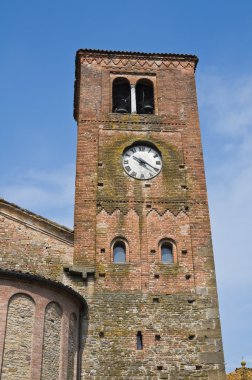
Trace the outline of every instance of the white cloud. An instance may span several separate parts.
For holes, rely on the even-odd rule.
[[[227,367],[229,371],[239,366],[243,354],[247,359],[247,364],[251,366],[251,335],[252,331],[250,318],[252,301],[251,291],[252,285],[252,247],[250,238],[252,234],[252,225],[251,221],[252,207],[252,75],[241,78],[223,78],[216,75],[202,75],[199,79],[199,93],[201,122],[205,144],[209,200],[213,235],[216,268],[219,291],[222,320],[222,327],[224,339],[224,349]]]
[[[208,115],[214,123],[212,126],[221,134],[235,138],[245,136],[251,133],[252,107],[251,108],[252,90],[252,77],[251,75],[240,78],[225,78],[215,75],[202,75],[200,78],[200,85],[201,95],[200,102],[201,106],[214,110],[214,113]]]
[[[21,170],[16,171],[10,174],[3,185],[0,184],[0,191],[1,197],[31,211],[39,214],[52,220],[65,225],[71,228],[73,224],[74,184],[75,168],[73,165],[68,165],[56,170],[40,171],[32,169],[25,172]]]
[[[200,106],[203,118],[202,122],[207,136],[215,135],[213,139],[220,148],[219,152],[213,145],[211,149],[215,150],[215,159],[209,164],[208,181],[208,186],[212,225],[215,241],[215,254],[220,280],[232,285],[233,281],[232,273],[243,282],[252,283],[249,266],[244,263],[252,265],[251,244],[250,240],[252,205],[251,199],[252,187],[252,76],[232,81],[210,76],[201,76],[200,81]]]

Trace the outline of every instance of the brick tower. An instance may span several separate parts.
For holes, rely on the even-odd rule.
[[[77,277],[72,279],[75,289],[86,298],[88,306],[88,317],[83,331],[82,348],[83,352],[82,369],[83,379],[183,379],[220,380],[225,379],[224,364],[206,188],[198,115],[194,73],[198,59],[194,55],[157,54],[89,50],[78,50],[76,57],[75,105],[74,113],[78,126],[75,211],[74,266],[68,269],[69,274],[82,274],[85,286]]]

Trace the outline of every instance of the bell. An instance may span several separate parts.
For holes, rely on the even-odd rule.
[[[148,102],[146,101],[144,105],[143,103],[142,109],[142,113],[145,114],[152,114],[153,112],[154,106],[153,108],[152,102]]]
[[[113,112],[120,113],[130,113],[131,109],[130,86],[128,82],[121,78],[119,78],[114,81],[113,86]]]
[[[118,98],[120,99],[116,99],[115,112],[118,113],[129,113],[129,101],[128,103],[127,99],[123,98]]]
[[[137,108],[137,113],[142,114],[153,114],[154,108],[153,90],[152,86],[150,86],[140,82],[141,83],[138,83],[136,88]]]

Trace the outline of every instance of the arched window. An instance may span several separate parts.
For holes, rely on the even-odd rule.
[[[172,243],[168,242],[163,242],[161,245],[161,259],[162,263],[167,264],[173,263],[174,262],[173,247]]]
[[[126,261],[126,247],[124,242],[120,240],[118,241],[116,241],[113,246],[113,262],[116,263],[125,263]]]
[[[140,114],[153,114],[154,112],[154,97],[153,84],[150,80],[146,79],[141,79],[137,82],[136,87],[136,99],[137,113]]]
[[[113,82],[113,107],[112,111],[115,113],[131,113],[131,90],[129,81],[125,78],[121,77],[117,77]]]

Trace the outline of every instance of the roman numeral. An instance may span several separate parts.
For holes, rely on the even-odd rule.
[[[126,165],[125,170],[129,172],[131,171],[131,168],[128,166],[127,167]]]
[[[139,151],[145,151],[145,147],[143,146],[139,146]]]
[[[145,179],[144,173],[143,175],[142,173],[140,178],[142,179]]]
[[[127,153],[126,152],[125,156],[129,157],[131,156]]]
[[[153,177],[153,174],[150,172],[149,171],[149,176],[152,177]]]
[[[137,151],[135,150],[137,149],[133,148],[130,150],[134,153]]]
[[[129,174],[133,177],[136,177],[137,173],[134,171],[131,173]]]
[[[124,164],[128,164],[128,160],[124,160]]]
[[[155,153],[154,158],[158,157],[158,154],[156,154]]]
[[[161,161],[156,161],[156,165],[161,165]]]
[[[154,169],[157,173],[159,170],[158,168],[154,168]]]

